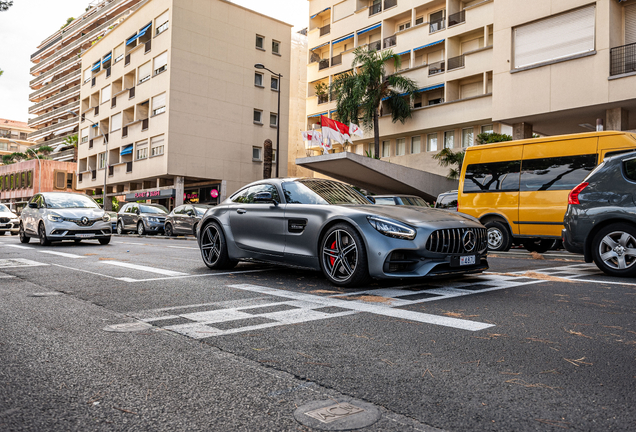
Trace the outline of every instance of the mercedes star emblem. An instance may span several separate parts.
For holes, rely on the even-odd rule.
[[[475,233],[471,230],[467,230],[464,234],[462,239],[464,248],[466,252],[473,252],[476,246],[476,237]]]

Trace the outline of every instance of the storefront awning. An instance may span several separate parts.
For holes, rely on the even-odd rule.
[[[132,145],[128,145],[122,148],[120,155],[125,155],[132,154],[133,150],[133,145],[131,144]]]

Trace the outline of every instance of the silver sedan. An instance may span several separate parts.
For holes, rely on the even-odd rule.
[[[349,287],[365,284],[372,278],[406,278],[482,272],[488,268],[486,230],[477,220],[469,216],[421,207],[391,206],[375,205],[353,188],[338,182],[320,179],[272,179],[259,181],[246,186],[215,208],[208,210],[199,225],[197,236],[204,264],[213,269],[230,269],[242,260],[256,260],[322,271],[328,280],[335,285]]]

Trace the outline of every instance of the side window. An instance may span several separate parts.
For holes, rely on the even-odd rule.
[[[136,213],[138,208],[138,206],[134,205],[130,207],[129,210],[130,213]]]
[[[631,159],[629,160],[623,162],[623,163],[625,175],[629,180],[636,181],[636,159]]]
[[[596,166],[597,158],[596,154],[590,155],[583,155],[527,160],[523,160],[522,167],[520,191],[528,191],[563,190],[570,190],[577,186]]]
[[[190,213],[194,213],[192,206],[185,206],[183,209],[183,213],[186,214]]]
[[[457,197],[453,195],[445,195],[438,203],[437,208],[447,209],[448,208],[456,208],[457,206]]]
[[[238,192],[230,198],[232,202],[240,203],[244,203],[245,195],[246,195],[249,188],[246,188],[241,191]]]
[[[46,208],[46,202],[44,198],[44,196],[40,195],[38,201],[38,208]]]
[[[174,209],[174,214],[177,215],[183,214],[184,210],[184,206],[179,206]]]
[[[519,191],[519,176],[521,161],[509,161],[507,162],[501,162],[481,164],[472,164],[467,166],[464,182],[463,193],[478,192],[511,191]]]
[[[395,202],[393,198],[389,197],[382,197],[380,198],[375,198],[375,202],[376,204],[387,205],[395,205]]]
[[[245,199],[242,203],[254,203],[254,197],[257,193],[264,192],[270,192],[273,199],[280,202],[279,194],[275,186],[268,184],[263,184],[261,185],[256,185],[248,188],[247,192],[245,195]]]

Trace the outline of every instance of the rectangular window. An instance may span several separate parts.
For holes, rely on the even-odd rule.
[[[276,127],[278,124],[278,115],[274,113],[270,113],[270,126],[272,126]]]
[[[382,157],[389,157],[390,155],[390,141],[383,141],[382,144]]]
[[[485,125],[481,126],[481,133],[493,133],[493,125],[491,124],[487,124],[489,125]]]
[[[89,128],[85,128],[81,130],[80,135],[80,143],[83,143],[88,142],[89,138]]]
[[[522,161],[521,180],[520,191],[528,191],[563,190],[570,190],[577,186],[595,167],[597,163],[597,154],[583,155],[527,160]]]
[[[421,137],[419,136],[415,136],[411,138],[411,154],[416,154],[421,152]]]
[[[437,151],[437,142],[438,138],[437,133],[432,133],[434,134],[428,134],[427,137],[427,151]]]
[[[99,153],[98,158],[98,169],[104,169],[106,165],[106,154],[104,151],[103,153]]]
[[[462,147],[465,148],[469,147],[473,145],[473,128],[467,128],[462,130]]]
[[[157,115],[162,113],[165,112],[166,108],[166,92],[161,94],[153,97],[152,100],[152,111],[153,115]]]
[[[166,70],[167,70],[167,52],[165,52],[154,58],[154,75],[156,75]]]
[[[259,35],[256,35],[256,48],[265,50],[264,49],[264,37]]]
[[[254,123],[257,123],[262,124],[262,111],[260,110],[255,109],[254,112],[253,119]]]
[[[156,35],[158,35],[168,29],[168,25],[169,11],[166,11],[158,17],[155,20]]]
[[[453,131],[447,131],[445,132],[444,133],[444,148],[448,149],[452,149],[454,146],[454,140],[455,132]]]
[[[150,79],[151,69],[151,63],[149,60],[148,62],[138,68],[138,83],[142,83]]]
[[[148,142],[144,140],[137,143],[136,144],[136,160],[145,159],[148,157]]]
[[[514,68],[516,69],[578,55],[594,51],[595,47],[595,5],[591,5],[513,28],[513,46]]]
[[[164,135],[159,135],[161,136],[153,137],[151,140],[151,156],[156,156],[164,154]]]
[[[123,43],[114,48],[113,55],[113,64],[116,63],[124,58],[125,50],[125,44]]]
[[[405,22],[398,25],[398,31],[402,31],[407,29],[411,27],[411,22],[409,21],[407,22]]]
[[[259,87],[263,87],[263,74],[261,73],[256,72],[255,74],[254,81],[254,85]]]
[[[122,123],[122,113],[114,114],[111,118],[111,132],[121,129]]]
[[[92,76],[91,68],[87,68],[84,72],[84,83],[89,82]]]
[[[66,188],[66,171],[61,171],[55,170],[54,173],[54,189],[61,190],[65,190]],[[19,181],[20,180],[16,181],[16,187],[19,187]],[[18,175],[20,174],[15,174]]]
[[[273,40],[272,43],[272,52],[276,54],[280,54],[280,42],[278,41]]]
[[[521,161],[511,161],[468,165],[466,171],[463,189],[463,193],[476,192],[484,192],[507,191],[513,192],[519,190],[519,184]]]
[[[416,17],[415,25],[419,25],[424,23],[424,17],[422,16],[418,16],[420,17]]]
[[[109,101],[111,98],[111,87],[112,86],[108,85],[101,90],[101,102],[99,103],[103,103]]]
[[[396,139],[396,148],[395,152],[396,156],[406,155],[405,154],[405,149],[406,147],[405,142],[405,138],[398,138],[400,139]]]
[[[277,91],[278,91],[279,87],[279,81],[278,77],[271,77],[271,89]]]
[[[261,147],[253,147],[252,150],[252,157],[253,161],[261,161]]]

